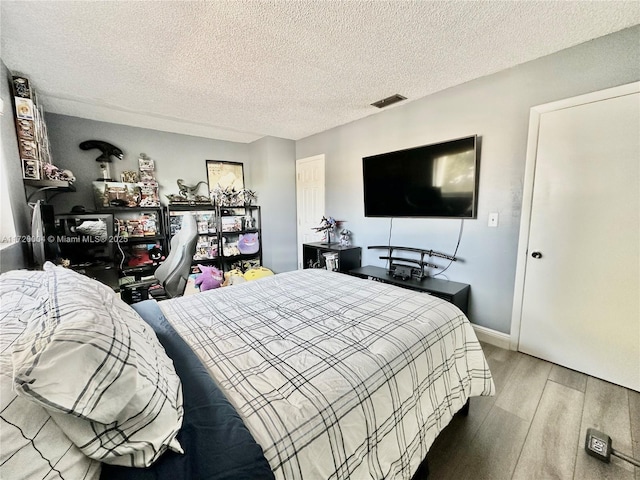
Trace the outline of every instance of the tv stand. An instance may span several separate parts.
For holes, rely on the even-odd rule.
[[[470,285],[431,277],[423,278],[420,280],[413,278],[403,279],[395,277],[384,268],[373,266],[367,266],[349,270],[349,274],[362,278],[381,282],[398,286],[416,291],[428,293],[443,299],[457,306],[466,316],[468,313],[468,298],[470,289]]]

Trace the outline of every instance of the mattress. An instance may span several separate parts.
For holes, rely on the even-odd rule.
[[[431,295],[324,270],[309,268],[158,303],[165,317],[195,353],[242,418],[278,479],[335,479],[360,478],[411,479],[434,440],[469,397],[494,394],[494,385],[485,358],[469,321],[456,306]]]

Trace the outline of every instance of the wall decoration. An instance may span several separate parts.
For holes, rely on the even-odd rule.
[[[244,199],[238,198],[238,193],[244,190],[244,177],[243,164],[238,162],[228,162],[224,161],[206,160],[207,176],[209,191],[215,201],[221,206],[235,206],[244,204]]]

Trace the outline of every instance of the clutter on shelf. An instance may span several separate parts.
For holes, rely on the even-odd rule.
[[[37,94],[26,75],[14,74],[11,81],[13,93],[14,115],[17,137],[19,154],[21,161],[23,179],[36,180],[62,180],[70,182],[76,181],[71,170],[60,169],[53,164],[46,123],[45,123],[43,106],[38,102]]]
[[[108,182],[112,180],[110,168],[110,164],[112,163],[112,157],[121,160],[124,158],[124,154],[122,150],[112,144],[102,140],[88,140],[80,143],[79,148],[83,150],[90,150],[97,149],[102,153],[95,159],[100,165],[101,177],[96,180]]]
[[[139,180],[138,185],[140,189],[140,197],[139,206],[144,207],[154,207],[160,205],[159,192],[159,185],[155,177],[155,162],[144,153],[140,153],[139,158]]]
[[[143,213],[138,216],[133,217],[129,216],[125,217],[116,215],[114,220],[117,226],[117,235],[122,238],[129,238],[127,237],[139,238],[159,235],[160,230],[158,224],[158,219],[156,214],[152,212],[148,213]]]
[[[159,185],[155,178],[155,170],[154,161],[148,157],[142,152],[139,159],[139,172],[131,171],[126,171],[121,174],[122,180],[139,180],[130,182],[126,181],[118,182],[101,180],[93,182],[95,204],[97,209],[113,207],[156,207],[160,206],[159,191]]]

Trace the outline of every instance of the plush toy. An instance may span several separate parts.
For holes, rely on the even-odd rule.
[[[240,234],[238,242],[238,250],[243,254],[253,254],[258,252],[260,245],[258,235],[258,233],[249,233],[245,234]]]
[[[237,269],[234,269],[224,273],[224,281],[222,285],[223,286],[233,285],[246,282],[246,280],[241,271]]]
[[[215,267],[210,267],[199,265],[198,266],[201,272],[197,277],[195,281],[195,285],[199,287],[200,291],[204,291],[217,288],[221,286],[223,279],[223,272]]]
[[[265,267],[254,268],[250,269],[245,272],[244,277],[247,281],[256,280],[265,277],[274,275],[274,273],[269,269]]]

